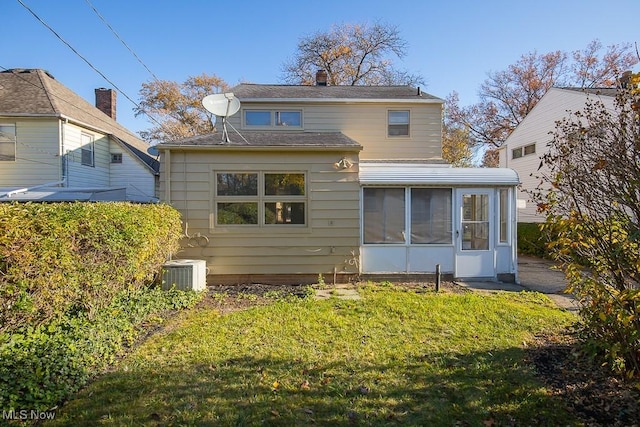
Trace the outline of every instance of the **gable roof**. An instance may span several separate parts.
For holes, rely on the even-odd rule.
[[[252,84],[245,83],[234,87],[229,91],[242,101],[248,101],[252,102],[274,100],[281,102],[317,101],[322,102],[352,102],[356,101],[365,102],[398,102],[443,103],[443,100],[411,86],[347,86],[343,85],[337,86]]]
[[[553,88],[567,90],[579,92],[586,94],[600,95],[604,96],[615,97],[619,90],[620,89],[608,87],[598,88],[599,87],[593,88],[567,87],[555,87]]]
[[[175,148],[206,148],[229,149],[289,149],[294,148],[298,150],[304,149],[311,150],[339,149],[353,151],[360,151],[363,147],[355,141],[340,132],[286,132],[264,131],[243,131],[240,136],[236,134],[230,134],[228,142],[223,142],[222,133],[218,132],[191,137],[172,142],[158,144],[158,149]]]
[[[39,69],[12,69],[0,72],[0,116],[29,117],[52,117],[66,119],[92,129],[112,136],[114,141],[132,154],[156,174],[159,169],[159,162],[146,152],[149,145],[124,127],[80,96],[59,82],[47,71]]]

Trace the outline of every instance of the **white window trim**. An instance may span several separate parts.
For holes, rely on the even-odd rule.
[[[527,156],[535,155],[536,153],[536,143],[530,143],[532,144],[528,144],[511,149],[511,158],[512,160],[516,160]],[[525,149],[531,147],[535,150],[531,153],[527,153],[526,154]],[[520,151],[520,155],[516,157],[514,154],[516,151]]]
[[[17,127],[16,123],[4,123],[0,122],[1,127],[2,126],[13,127],[13,131],[14,131],[13,135],[14,139],[13,142],[14,148],[13,155],[13,159],[1,160],[0,161],[5,162],[13,162],[17,161]]]
[[[88,133],[82,132],[81,135],[81,147],[80,145],[81,156],[80,163],[84,166],[95,167],[95,136]],[[84,161],[84,152],[91,152],[91,162],[90,164]],[[84,144],[84,138],[86,137],[90,138],[90,143]],[[91,147],[89,149],[85,148],[87,146]]]

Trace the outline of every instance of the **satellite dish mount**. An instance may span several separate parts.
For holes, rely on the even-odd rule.
[[[204,108],[216,116],[222,117],[222,143],[231,143],[227,129],[227,117],[234,115],[240,110],[240,101],[235,97],[233,93],[224,93],[220,94],[207,95],[202,101]],[[233,126],[229,124],[234,130]],[[237,131],[236,132],[242,137]]]

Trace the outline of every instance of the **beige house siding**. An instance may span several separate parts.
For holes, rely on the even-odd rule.
[[[358,273],[359,244],[360,216],[358,171],[357,164],[346,170],[336,170],[333,164],[343,156],[357,160],[357,153],[334,150],[316,152],[248,150],[227,151],[170,149],[162,151],[160,197],[181,212],[185,230],[185,236],[179,257],[185,259],[205,259],[212,276],[307,275],[331,275],[335,272],[354,274]],[[306,225],[224,226],[216,226],[214,219],[215,202],[214,181],[216,172],[304,172],[306,176]]]
[[[245,129],[255,129],[244,126],[243,120],[245,110],[250,109],[281,110],[302,110],[303,130],[312,132],[323,131],[339,131],[361,144],[363,148],[360,154],[361,160],[386,159],[439,159],[442,155],[441,141],[442,125],[442,107],[440,103],[420,104],[394,103],[390,101],[383,103],[326,103],[309,104],[257,103],[243,103],[240,112],[229,119],[229,123],[241,132]],[[410,136],[405,136],[387,137],[387,120],[389,110],[410,110]],[[278,132],[287,130],[279,127]],[[293,131],[301,128],[292,128]]]
[[[16,161],[0,161],[0,187],[23,187],[34,186],[61,180],[62,174],[59,146],[59,121],[54,119],[48,120],[33,120],[20,118],[0,117],[0,124],[16,124]]]

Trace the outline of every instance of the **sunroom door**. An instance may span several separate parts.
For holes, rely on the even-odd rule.
[[[493,192],[488,189],[457,189],[456,194],[457,217],[456,224],[456,251],[455,276],[459,278],[494,278],[496,274],[494,260],[494,255],[493,206]]]

